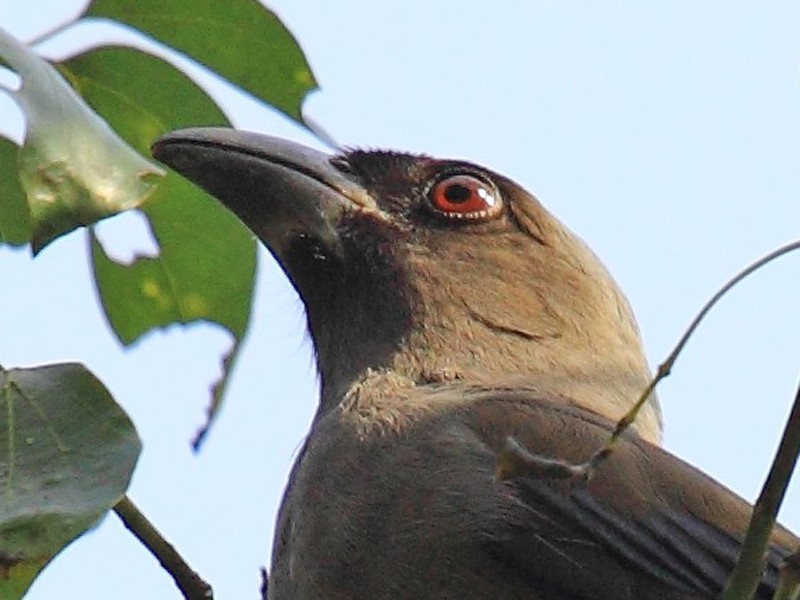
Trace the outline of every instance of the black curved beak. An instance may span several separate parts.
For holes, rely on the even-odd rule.
[[[239,217],[244,224],[255,233],[282,262],[291,240],[299,236],[313,237],[334,255],[340,254],[341,244],[336,225],[343,212],[353,209],[375,209],[375,202],[364,189],[332,164],[329,155],[293,142],[260,134],[224,128],[192,128],[172,132],[156,141],[151,150],[155,157],[214,196]]]

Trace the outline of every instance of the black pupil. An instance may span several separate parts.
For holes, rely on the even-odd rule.
[[[450,184],[445,191],[445,197],[448,202],[458,204],[466,202],[471,197],[471,190],[466,186],[459,184]]]

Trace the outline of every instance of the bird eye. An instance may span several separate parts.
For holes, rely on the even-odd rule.
[[[497,214],[501,208],[501,200],[499,194],[493,186],[473,175],[457,174],[445,178],[436,183],[431,189],[429,193],[430,200],[436,211],[449,218],[462,219],[483,219],[491,217]]]

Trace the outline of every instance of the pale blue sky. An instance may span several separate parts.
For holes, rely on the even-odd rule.
[[[421,151],[480,162],[521,182],[596,250],[626,291],[637,313],[652,365],[662,360],[699,307],[725,279],[756,257],[800,235],[800,10],[797,2],[502,2],[401,2],[277,0],[271,4],[302,44],[323,88],[306,102],[306,112],[344,144]],[[100,376],[132,416],[146,444],[130,494],[214,587],[218,598],[257,598],[258,567],[268,561],[274,517],[288,469],[315,406],[314,371],[301,304],[265,253],[252,332],[219,422],[199,457],[190,454],[188,442],[201,418],[219,354],[228,346],[224,335],[205,326],[153,334],[129,353],[121,350],[106,330],[91,284],[82,234],[60,240],[31,262],[26,253],[0,250],[0,363],[7,367],[79,359]],[[736,289],[702,326],[660,392],[666,418],[668,447],[750,499],[761,485],[800,374],[800,257],[791,255]],[[67,549],[35,584],[29,598],[178,598],[170,580],[114,517]],[[62,0],[0,0],[0,24],[23,39],[51,26],[81,3]],[[279,116],[225,92],[238,125],[314,144],[312,138]],[[783,512],[785,523],[800,531],[800,486],[794,484]],[[107,225],[107,240],[135,240],[135,224],[125,219]],[[11,105],[0,102],[0,130],[18,130],[20,124]]]

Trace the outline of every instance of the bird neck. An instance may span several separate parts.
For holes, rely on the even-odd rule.
[[[434,244],[432,240],[416,245],[385,244],[363,260],[352,260],[327,272],[316,265],[306,271],[295,267],[292,275],[307,307],[309,329],[314,340],[322,388],[321,413],[340,405],[355,388],[367,393],[381,375],[407,386],[439,385],[450,381],[480,385],[508,385],[519,381],[543,393],[563,396],[610,419],[618,420],[631,408],[649,382],[650,374],[632,312],[616,284],[594,255],[578,240],[565,232],[559,244],[529,244],[518,235],[495,236],[485,244]],[[651,442],[660,442],[660,410],[654,397],[645,408],[634,427]]]
[[[382,414],[372,403],[382,404],[387,395],[400,396],[410,389],[428,386],[438,388],[451,382],[459,387],[465,385],[500,388],[531,387],[544,396],[553,395],[570,398],[578,404],[612,420],[618,420],[631,408],[649,382],[650,375],[635,328],[620,327],[617,323],[612,327],[587,330],[583,322],[578,327],[575,320],[563,315],[556,328],[556,321],[533,332],[503,321],[503,315],[487,315],[467,302],[452,302],[443,304],[427,303],[411,307],[408,311],[393,309],[390,304],[382,304],[381,318],[370,316],[372,311],[364,310],[360,314],[373,335],[363,335],[341,327],[325,327],[315,338],[321,382],[321,413],[358,399],[361,409],[376,415]],[[645,405],[633,428],[649,441],[661,443],[661,415],[655,397]],[[397,403],[386,402],[394,414]],[[539,319],[539,323],[547,324],[547,319]]]

